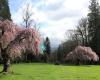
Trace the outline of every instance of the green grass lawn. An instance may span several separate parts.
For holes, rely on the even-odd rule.
[[[70,66],[56,65],[50,64],[36,63],[30,64],[30,63],[28,64],[15,64],[11,66],[11,70],[13,70],[13,73],[5,74],[0,74],[0,80],[100,80],[100,66],[93,66],[95,65],[87,66]],[[2,66],[0,66],[0,70],[2,70]]]

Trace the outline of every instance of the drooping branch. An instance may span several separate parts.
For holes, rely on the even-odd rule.
[[[8,63],[10,59],[15,59],[13,58],[19,57],[24,53],[31,53],[35,55],[38,55],[39,53],[40,37],[38,32],[34,29],[30,28],[22,29],[17,26],[12,22],[8,20],[4,20],[6,21],[1,22],[3,21],[0,21],[0,54],[3,59],[4,63],[2,64],[4,64],[4,68],[3,71],[7,71],[8,67],[9,67]],[[7,69],[6,67],[5,65],[7,65]]]
[[[79,46],[77,47],[71,52],[67,55],[66,60],[75,61],[79,60],[80,61],[92,61],[90,60],[94,61],[98,61],[99,59],[98,55],[93,51],[92,50],[90,47]]]

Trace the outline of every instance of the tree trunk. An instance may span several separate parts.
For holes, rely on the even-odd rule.
[[[78,59],[77,58],[76,65],[79,65],[80,64],[80,60]]]
[[[2,72],[8,72],[9,71],[10,63],[10,59],[5,59],[7,58],[3,59],[3,68]]]
[[[1,50],[2,54],[1,54],[3,61],[3,68],[2,72],[8,72],[10,65],[10,59],[9,55],[6,54],[6,49],[2,49],[2,47]],[[0,46],[1,47],[1,43]]]

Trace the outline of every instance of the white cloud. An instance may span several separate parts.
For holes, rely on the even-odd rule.
[[[53,40],[54,39],[56,41],[58,42],[56,43],[60,42],[65,39],[65,32],[69,29],[75,28],[75,26],[80,18],[81,18],[87,15],[89,2],[88,0],[40,0],[35,3],[34,1],[30,0],[29,3],[31,3],[32,7],[32,11],[34,12],[34,16],[33,17],[37,22],[46,25],[44,24],[48,24],[46,26],[41,28],[41,32],[45,35],[43,36],[47,36],[49,37]],[[17,12],[16,11],[13,15],[12,13],[12,18],[14,22],[19,23],[22,21],[21,15],[22,13],[21,14],[22,7],[25,7],[25,1],[24,1],[21,8],[18,9]],[[44,25],[39,25],[42,26]]]
[[[47,5],[52,4],[59,3],[57,2],[63,1],[65,0],[44,0],[44,1]]]

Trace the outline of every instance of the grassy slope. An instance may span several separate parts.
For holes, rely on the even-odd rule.
[[[35,63],[33,64],[14,64],[12,67],[14,73],[10,74],[0,74],[0,80],[100,80],[100,67],[98,66],[92,66],[94,65],[90,66],[67,66],[55,65],[45,64],[39,63]],[[2,69],[1,65],[0,67],[0,71]]]

